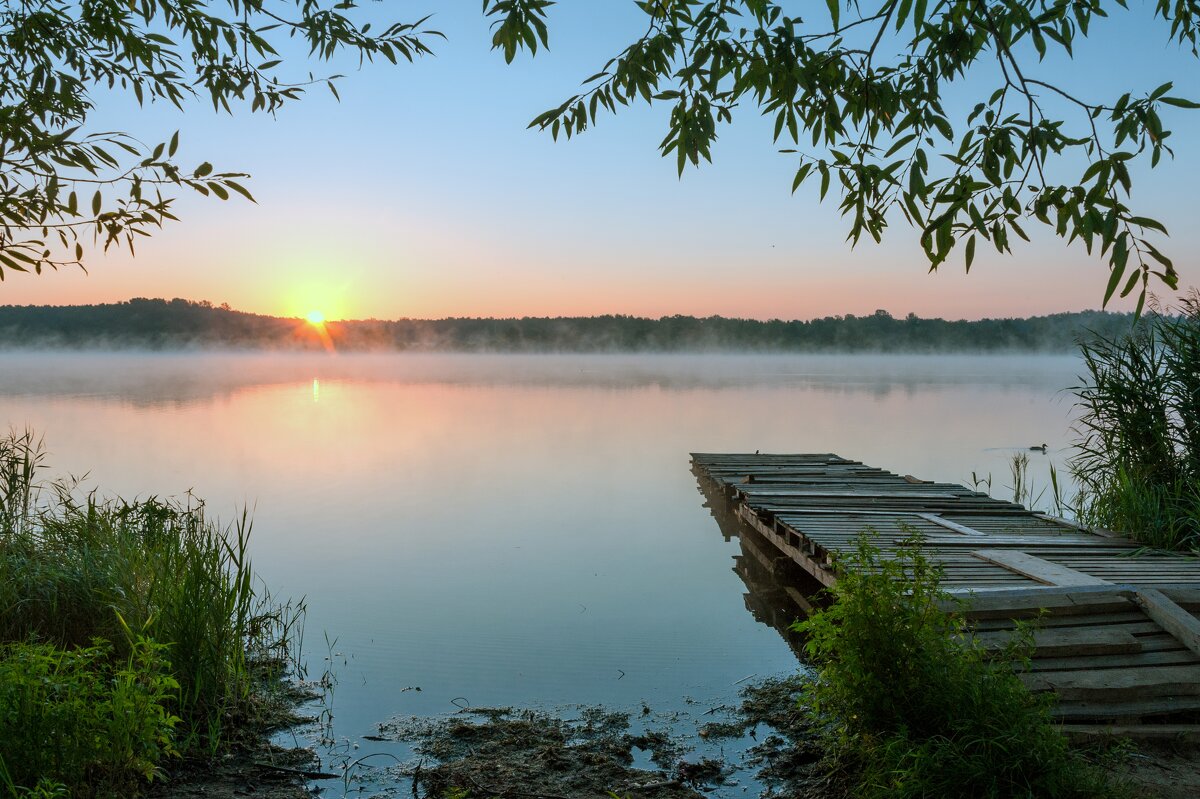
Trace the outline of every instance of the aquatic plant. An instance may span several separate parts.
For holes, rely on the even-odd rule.
[[[1029,643],[1018,636],[1001,657],[990,657],[969,635],[961,616],[942,611],[949,598],[940,588],[941,568],[922,555],[919,538],[910,534],[896,552],[883,558],[866,530],[851,553],[841,559],[831,605],[794,626],[807,637],[806,651],[819,672],[802,700],[830,752],[829,764],[855,797],[1020,796],[1095,798],[1118,795],[1117,789],[1073,751],[1051,721],[1049,697],[1030,693],[1011,666]]]
[[[1027,452],[1022,451],[1014,454],[1010,460],[1010,471],[1012,482],[1010,488],[1012,492],[1012,501],[1017,504],[1026,505],[1032,509],[1040,503],[1045,492],[1045,487],[1035,493],[1033,479],[1031,475],[1029,457]]]
[[[1056,465],[1051,461],[1047,462],[1047,484],[1041,485],[1034,476],[1028,453],[1024,450],[1011,454],[1009,461],[1009,467],[1012,484],[1003,487],[1010,493],[1012,502],[1023,505],[1032,511],[1051,513],[1056,516],[1063,517],[1074,515],[1075,511],[1064,494],[1064,487],[1060,479]],[[993,479],[990,472],[984,475],[972,470],[969,480],[972,490],[991,495],[993,487]]]
[[[1193,291],[1182,303],[1177,313],[1160,310],[1143,318],[1126,335],[1097,339],[1080,345],[1086,371],[1075,391],[1080,412],[1075,427],[1080,436],[1071,465],[1081,489],[1077,512],[1087,524],[1125,532],[1152,546],[1172,549],[1200,547],[1200,294]]]

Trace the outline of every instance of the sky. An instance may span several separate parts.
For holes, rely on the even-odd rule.
[[[141,107],[122,95],[98,96],[91,128],[127,130],[146,142],[163,141],[180,129],[182,161],[249,173],[256,204],[181,196],[174,211],[181,219],[140,244],[135,257],[125,251],[88,254],[86,274],[73,268],[37,277],[8,273],[0,288],[0,304],[69,304],[115,302],[138,296],[205,300],[263,314],[301,316],[317,309],[330,319],[471,316],[661,315],[681,314],[800,319],[875,311],[952,318],[1023,316],[1100,307],[1108,271],[1102,258],[1043,233],[1005,257],[981,248],[969,275],[958,257],[931,275],[913,230],[894,224],[880,246],[868,241],[851,248],[835,202],[818,203],[815,182],[790,193],[796,163],[771,143],[770,125],[748,108],[720,132],[712,164],[677,177],[674,160],[661,158],[656,147],[666,131],[667,106],[629,108],[569,142],[526,129],[530,118],[562,101],[645,28],[633,0],[564,0],[551,10],[551,51],[508,64],[493,50],[478,0],[391,0],[364,8],[372,18],[411,20],[433,12],[430,24],[448,34],[432,57],[407,66],[339,64],[313,70],[345,72],[338,102],[321,86],[277,114],[218,114],[200,100],[179,111],[163,104]],[[1153,3],[1131,0],[1131,8],[1096,27],[1074,63],[1059,59],[1037,66],[1038,74],[1067,82],[1086,97],[1113,98],[1123,91],[1144,94],[1170,79],[1177,95],[1200,97],[1200,61],[1167,42],[1167,27],[1151,18]],[[1198,285],[1195,187],[1200,177],[1200,112],[1167,109],[1177,158],[1134,174],[1134,206],[1173,231],[1163,248],[1174,259],[1184,286]],[[994,86],[982,73],[952,90],[952,102],[971,103]]]

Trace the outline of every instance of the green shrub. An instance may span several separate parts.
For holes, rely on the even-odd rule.
[[[246,728],[259,707],[254,692],[261,681],[260,664],[288,662],[304,605],[279,605],[254,587],[247,548],[251,525],[245,516],[233,528],[222,528],[207,519],[202,504],[189,497],[177,502],[152,498],[136,502],[100,499],[92,494],[78,498],[70,482],[37,483],[41,459],[40,444],[28,433],[0,440],[0,642],[41,642],[66,650],[90,647],[94,638],[111,642],[112,658],[124,662],[134,655],[125,623],[160,644],[178,688],[171,695],[167,710],[181,719],[176,733],[180,750],[191,753],[214,753],[232,730]]]
[[[850,794],[857,797],[1101,797],[1113,795],[1113,789],[1071,749],[1051,721],[1047,697],[1030,694],[1013,670],[1010,658],[1019,658],[1020,637],[1003,657],[991,659],[970,636],[960,616],[940,610],[949,597],[939,588],[940,570],[922,555],[918,537],[908,537],[896,553],[884,558],[865,532],[853,553],[841,560],[832,605],[795,626],[807,636],[806,651],[819,672],[803,700],[823,733],[837,765],[852,783]]]
[[[1159,313],[1147,315],[1126,335],[1110,339],[1099,338],[1081,347],[1086,373],[1076,391],[1080,413],[1076,428],[1081,437],[1071,465],[1081,488],[1078,513],[1085,523],[1128,533],[1149,545],[1162,548],[1197,548],[1200,544],[1200,296],[1193,292],[1177,314]]]
[[[165,657],[165,647],[138,636],[131,644],[128,661],[114,661],[111,644],[98,640],[88,647],[61,649],[51,644],[31,643],[4,644],[0,649],[0,782],[19,795],[53,795],[55,782],[73,797],[128,795],[139,780],[153,780],[163,759],[175,753],[171,736],[178,719],[166,709],[178,690]]]

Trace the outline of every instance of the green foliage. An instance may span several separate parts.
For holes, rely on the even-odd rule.
[[[806,650],[819,672],[804,703],[824,732],[828,747],[852,784],[849,793],[856,797],[1101,797],[1113,795],[1111,787],[1073,752],[1051,722],[1047,700],[1026,690],[1010,663],[1021,658],[1021,637],[1001,657],[991,660],[967,632],[961,617],[940,610],[949,597],[939,588],[940,569],[922,555],[919,537],[909,535],[895,553],[882,558],[868,530],[860,537],[856,550],[840,562],[832,605],[795,626],[807,636]]]
[[[570,137],[597,123],[598,117],[637,102],[670,104],[671,113],[661,152],[675,159],[678,171],[711,159],[720,123],[732,123],[735,107],[754,106],[774,123],[774,136],[796,160],[792,189],[818,178],[822,200],[835,182],[841,194],[840,211],[851,220],[849,239],[856,244],[864,234],[879,242],[890,218],[902,215],[916,230],[932,269],[944,263],[960,243],[968,271],[980,242],[1009,253],[1014,238],[1028,239],[1024,226],[1035,223],[1106,256],[1110,272],[1104,301],[1139,290],[1143,301],[1151,275],[1173,289],[1177,271],[1149,237],[1166,232],[1162,224],[1128,208],[1132,165],[1144,159],[1153,167],[1170,151],[1160,111],[1200,108],[1193,100],[1171,95],[1172,84],[1100,98],[1076,97],[1063,71],[1038,75],[1038,66],[1052,50],[1069,59],[1120,0],[1004,0],[1000,2],[900,0],[827,0],[826,10],[804,6],[804,18],[788,15],[789,4],[767,0],[639,0],[647,21],[642,35],[585,81],[579,93],[534,118],[529,126]],[[546,45],[546,0],[484,0],[484,10],[501,18],[493,44],[511,61],[516,50]],[[1162,21],[1163,39],[1196,52],[1200,4],[1155,0],[1151,14]],[[942,105],[950,83],[976,80],[978,102],[960,119]]]
[[[169,673],[165,646],[138,636],[131,644],[129,659],[115,662],[111,645],[98,639],[88,647],[62,649],[50,644],[22,643],[0,645],[0,783],[19,796],[53,796],[55,783],[75,797],[129,795],[138,782],[156,777],[160,761],[174,753],[172,731],[178,719],[167,709],[179,686]]]
[[[105,249],[116,243],[133,249],[134,241],[173,219],[171,190],[184,189],[225,200],[234,193],[250,198],[239,172],[217,172],[209,162],[186,168],[176,161],[180,135],[150,147],[124,132],[87,132],[96,90],[127,92],[140,104],[161,100],[179,107],[190,97],[206,97],[216,109],[231,112],[235,104],[270,113],[300,96],[307,86],[324,83],[336,96],[335,75],[319,78],[290,64],[280,52],[288,38],[308,43],[310,59],[328,60],[345,51],[365,60],[409,61],[430,51],[425,41],[440,34],[423,28],[425,21],[389,24],[376,32],[352,19],[355,0],[138,0],[37,0],[0,5],[0,137],[4,141],[0,186],[0,280],[7,270],[26,272],[80,263],[83,256],[82,235],[90,231]],[[289,70],[307,76],[298,81],[288,77]]]
[[[1193,291],[1177,313],[1157,312],[1142,318],[1133,330],[1122,335],[1097,339],[1081,346],[1086,372],[1076,390],[1080,412],[1076,428],[1081,437],[1072,464],[1081,488],[1078,514],[1086,523],[1127,533],[1152,546],[1166,548],[1200,548],[1200,295]]]
[[[12,799],[70,799],[70,793],[66,785],[58,781],[47,778],[40,778],[33,787],[18,786],[14,783],[1,762],[0,764],[0,788],[6,790]]]
[[[33,482],[41,459],[40,442],[28,433],[0,440],[0,642],[34,642],[52,645],[66,651],[90,647],[95,639],[111,642],[115,659],[137,663],[139,635],[158,642],[176,685],[165,707],[180,720],[177,739],[183,752],[214,752],[228,735],[252,721],[258,704],[253,691],[259,680],[258,663],[287,663],[304,606],[280,605],[254,589],[247,547],[250,525],[245,517],[232,530],[218,527],[206,519],[202,506],[190,498],[184,503],[151,499],[132,503],[75,497],[69,484]]]

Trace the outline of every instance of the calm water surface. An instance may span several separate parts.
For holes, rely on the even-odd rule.
[[[460,697],[474,705],[605,703],[626,709],[708,707],[733,700],[741,678],[793,672],[797,661],[776,631],[755,621],[744,604],[745,586],[731,568],[738,546],[723,540],[689,470],[689,451],[829,452],[921,478],[959,482],[990,472],[1001,494],[1012,451],[1045,442],[1059,465],[1067,442],[1076,359],[1050,356],[562,356],[390,355],[386,356],[5,354],[0,356],[0,422],[44,432],[54,472],[89,475],[85,484],[120,496],[175,495],[191,490],[230,521],[244,504],[253,508],[255,565],[275,593],[308,596],[307,650],[318,673],[326,650],[323,634],[336,638],[335,736],[370,753],[375,724],[397,714],[442,714]],[[1045,484],[1047,456],[1037,455],[1034,478]]]

